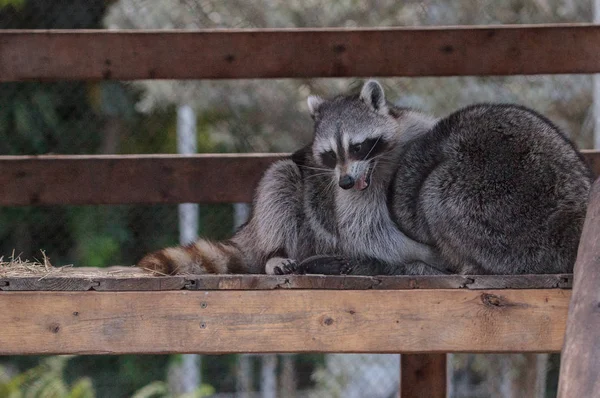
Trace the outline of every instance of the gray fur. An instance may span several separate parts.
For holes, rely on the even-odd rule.
[[[570,272],[574,263],[591,181],[590,172],[575,148],[551,122],[529,109],[515,105],[485,104],[468,107],[438,121],[413,110],[396,108],[386,102],[380,84],[369,80],[364,86],[359,96],[344,96],[329,100],[311,100],[311,111],[315,120],[315,136],[312,145],[296,154],[302,181],[286,181],[282,174],[270,173],[266,178],[280,181],[281,186],[302,186],[302,208],[290,222],[281,221],[282,212],[270,211],[252,219],[254,223],[267,225],[265,229],[278,236],[287,228],[299,232],[295,242],[285,249],[285,256],[300,260],[319,254],[338,255],[357,265],[353,273],[377,274],[467,273],[498,274]],[[319,161],[320,153],[333,148],[335,152],[347,151],[349,141],[383,137],[389,145],[386,151],[366,164],[375,163],[370,186],[363,191],[342,189],[335,184],[342,174],[339,162],[333,171]],[[257,201],[274,202],[259,190]],[[293,193],[285,202],[298,204],[297,193]],[[284,229],[268,228],[280,224]],[[287,163],[285,167],[295,169],[293,164]],[[345,136],[336,140],[336,134]]]
[[[266,172],[255,193],[253,212],[249,221],[230,241],[240,252],[248,272],[265,272],[276,273],[431,274],[449,273],[472,274],[557,273],[572,271],[592,180],[590,171],[573,145],[549,120],[526,108],[512,105],[484,104],[464,108],[440,120],[410,109],[398,108],[386,101],[382,86],[372,80],[365,83],[359,95],[337,97],[331,100],[309,97],[309,108],[315,122],[315,135],[311,144],[295,153],[291,160],[278,161]]]
[[[487,274],[550,273],[571,272],[574,264],[592,178],[590,171],[573,145],[551,122],[529,109],[513,105],[480,104],[465,108],[440,121],[428,134],[418,138],[404,146],[393,185],[391,209],[397,223],[410,237],[438,248],[446,261],[450,272]]]

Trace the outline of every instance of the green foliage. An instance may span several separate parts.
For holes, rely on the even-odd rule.
[[[117,257],[120,251],[120,246],[114,237],[106,235],[96,235],[85,241],[82,248],[81,258],[88,259],[83,263],[87,266],[96,267],[102,267],[107,265]]]
[[[169,393],[169,388],[167,382],[157,381],[145,386],[133,394],[131,398],[201,398],[213,395],[216,391],[212,386],[204,384],[195,391],[175,397]]]
[[[160,381],[156,381],[145,386],[139,390],[135,392],[132,396],[132,398],[141,398],[160,397],[164,397],[168,396],[168,390],[169,392],[168,385],[164,382]]]
[[[130,232],[127,228],[126,222],[127,218],[126,208],[122,207],[95,206],[91,207],[71,207],[68,212],[69,222],[69,228],[72,233],[74,241],[72,245],[75,249],[78,258],[82,265],[100,267],[116,263],[120,263],[122,259],[120,253],[122,244],[130,237]]]
[[[0,92],[0,154],[12,155],[56,153],[94,153],[99,147],[102,137],[99,131],[102,121],[89,105],[87,85],[77,82],[44,83],[26,82],[24,83],[3,83]]]
[[[6,376],[7,370],[0,366],[0,397],[5,398],[92,398],[96,397],[93,385],[92,379],[88,377],[80,377],[69,384],[69,368],[73,371],[73,367],[90,358],[102,359],[100,357],[56,356],[51,356],[43,359],[35,366],[23,372],[10,377]],[[215,388],[205,383],[194,392],[176,397],[169,394],[168,384],[163,381],[146,381],[147,385],[137,385],[135,390],[124,388],[118,386],[112,391],[103,389],[99,389],[100,396],[129,396],[133,398],[202,398],[215,394]],[[111,357],[122,363],[116,370],[124,373],[133,378],[144,379],[142,373],[148,367],[140,366],[140,359],[133,356],[126,356],[121,358]],[[100,365],[96,362],[93,367],[82,369],[79,374],[95,369]],[[153,357],[144,357],[151,360]],[[156,376],[151,373],[149,377]],[[73,360],[76,364],[70,364]],[[164,365],[163,361],[157,361]],[[113,385],[115,380],[113,375]]]
[[[164,355],[148,355],[142,356],[128,355],[120,356],[79,356],[70,362],[65,373],[68,380],[76,379],[84,375],[89,375],[93,382],[98,397],[128,398],[145,386],[159,380],[164,380],[169,357]]]
[[[65,370],[67,363],[74,356],[53,356],[44,359],[35,367],[9,378],[4,379],[0,378],[0,397],[13,398],[92,398],[96,396],[90,378],[79,378],[70,386],[65,380]],[[4,370],[0,368],[0,372],[4,374]]]
[[[20,9],[25,5],[26,1],[27,0],[0,0],[0,9],[5,7],[9,7],[10,6],[16,9]]]

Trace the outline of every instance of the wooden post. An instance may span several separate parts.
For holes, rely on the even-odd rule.
[[[600,244],[600,178],[593,185],[575,266],[573,291],[569,309],[567,327],[561,362],[558,398],[580,397],[600,397]]]
[[[445,398],[447,389],[446,384],[447,361],[446,354],[407,354],[401,356],[400,385],[400,398],[417,398],[421,397],[438,398]]]

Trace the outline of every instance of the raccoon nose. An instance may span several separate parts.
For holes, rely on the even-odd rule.
[[[349,175],[343,175],[339,180],[339,186],[344,189],[349,189],[353,187],[355,183],[354,179]]]

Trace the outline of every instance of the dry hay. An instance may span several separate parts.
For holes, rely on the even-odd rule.
[[[3,256],[0,257],[0,277],[29,276],[43,276],[51,274],[57,270],[57,268],[53,267],[44,251],[41,251],[42,256],[42,260],[35,259],[33,260],[21,259],[21,255],[15,255],[14,250],[7,262]]]
[[[7,261],[4,257],[0,257],[0,278],[37,277],[41,278],[54,277],[83,278],[105,277],[120,278],[145,277],[152,276],[152,272],[132,266],[113,266],[104,268],[92,267],[75,267],[69,265],[58,267],[54,267],[50,262],[44,251],[41,251],[41,260],[34,258],[33,260],[21,259],[21,255],[15,255],[14,250]]]

